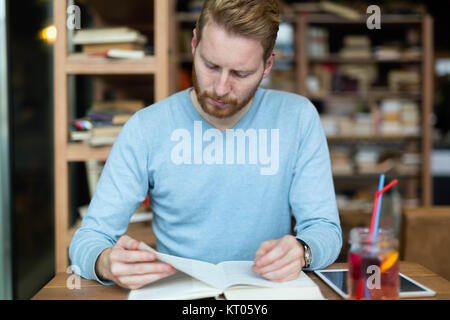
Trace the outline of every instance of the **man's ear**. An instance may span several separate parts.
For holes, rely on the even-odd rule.
[[[274,63],[274,59],[276,54],[274,51],[269,58],[267,60],[265,64],[265,70],[264,68],[263,78],[266,78],[269,74],[272,69]]]
[[[194,28],[193,33],[193,37],[191,42],[192,52],[193,57],[194,55],[197,44],[197,32],[196,28]]]

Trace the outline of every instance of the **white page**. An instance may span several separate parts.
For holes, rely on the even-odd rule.
[[[275,282],[265,279],[259,274],[254,274],[251,270],[252,264],[253,266],[253,261],[228,261],[218,264],[222,268],[225,274],[226,286],[228,287],[233,285],[242,284],[252,285],[256,286],[265,287],[275,288],[298,287],[316,287],[317,285],[302,271],[297,279],[291,281],[279,282]]]
[[[207,262],[185,258],[179,257],[158,252],[141,241],[139,248],[139,250],[145,250],[150,251],[156,255],[159,260],[167,263],[171,265],[178,270],[179,270],[216,288],[223,290],[226,286],[225,282],[225,278],[221,268],[216,265]]]
[[[214,297],[218,296],[222,293],[220,289],[215,288],[203,282],[189,276],[182,272],[178,271],[176,274],[147,285],[145,287],[135,290],[131,290],[128,296],[128,300],[163,300],[186,299],[197,299],[209,297]]]

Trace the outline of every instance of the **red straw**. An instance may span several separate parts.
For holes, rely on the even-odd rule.
[[[394,186],[399,182],[397,181],[399,180],[395,179],[381,190],[377,191],[376,196],[374,201],[374,205],[372,215],[372,217],[370,229],[370,235],[373,236],[376,219],[376,215],[378,203],[378,200],[381,194],[382,194]]]
[[[356,295],[355,299],[357,300],[361,300],[362,291],[363,285],[363,281],[361,278],[360,281],[359,281]]]

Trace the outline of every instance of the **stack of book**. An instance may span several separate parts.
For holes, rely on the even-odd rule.
[[[380,151],[376,148],[365,147],[361,147],[357,152],[355,156],[355,160],[359,174],[369,174],[382,173],[377,169],[380,156]]]
[[[333,174],[338,175],[350,175],[354,173],[353,163],[351,155],[351,151],[347,148],[339,148],[335,147],[330,154],[331,165]]]
[[[308,28],[307,39],[307,44],[308,56],[314,58],[327,57],[329,54],[329,50],[328,31],[324,28],[312,26]]]
[[[421,159],[421,155],[418,153],[406,153],[401,156],[400,160],[396,165],[396,170],[399,174],[412,175],[418,174],[420,171]]]
[[[364,58],[371,58],[372,55],[371,50],[371,42],[368,36],[349,35],[344,37],[344,45],[340,52],[340,56],[343,58],[357,58],[355,59]]]
[[[374,55],[377,59],[382,60],[392,60],[399,59],[401,56],[401,49],[400,45],[393,43],[395,44],[387,44],[375,47],[374,51]]]
[[[393,70],[389,71],[388,76],[388,85],[390,90],[394,92],[420,92],[420,71],[417,69],[404,70],[400,69],[398,70]]]
[[[73,129],[71,133],[71,137],[72,141],[83,141],[87,143],[92,147],[108,146],[114,144],[115,141],[123,126],[133,114],[144,107],[144,102],[140,100],[117,100],[106,102],[94,103],[91,108],[87,113],[86,117],[73,121]]]
[[[416,136],[420,135],[421,131],[420,118],[418,102],[406,100],[402,102],[401,109],[401,118],[403,135],[408,136]]]
[[[381,107],[382,120],[380,130],[381,135],[402,135],[402,128],[400,116],[401,106],[401,101],[396,99],[385,99],[387,100],[382,100],[380,105]]]
[[[147,42],[147,38],[138,31],[127,27],[113,27],[111,28],[104,28],[86,29],[77,31],[74,36],[73,41],[74,45],[80,45],[84,54],[114,58],[127,58],[136,59],[144,57],[145,55],[144,47]]]

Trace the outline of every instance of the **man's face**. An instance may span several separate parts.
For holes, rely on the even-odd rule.
[[[259,41],[228,34],[225,30],[213,23],[209,23],[204,27],[201,42],[197,45],[195,30],[192,42],[192,51],[194,56],[193,73],[193,83],[200,105],[206,113],[217,118],[225,118],[230,117],[246,106],[251,101],[263,78],[268,75],[273,63],[273,57],[264,65],[263,60],[263,47]]]

